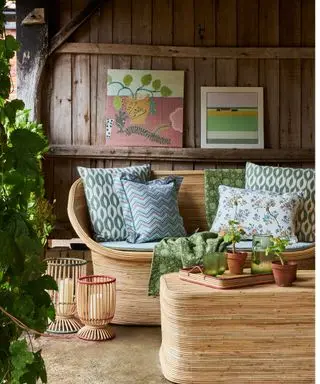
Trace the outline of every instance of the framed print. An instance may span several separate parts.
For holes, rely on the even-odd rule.
[[[106,145],[111,146],[169,147],[182,147],[183,139],[184,75],[184,71],[145,70],[109,69],[107,80],[106,131]]]
[[[263,104],[263,87],[201,87],[201,148],[264,148]]]

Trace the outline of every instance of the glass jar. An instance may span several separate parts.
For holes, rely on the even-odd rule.
[[[220,275],[224,273],[226,269],[226,260],[224,252],[217,252],[215,251],[216,245],[216,241],[211,241],[214,239],[208,239],[204,255],[203,257],[204,273],[208,275],[215,276]]]
[[[253,235],[252,245],[251,268],[251,273],[254,274],[268,273],[272,273],[272,262],[274,259],[274,254],[265,255],[265,251],[271,244],[271,235]]]

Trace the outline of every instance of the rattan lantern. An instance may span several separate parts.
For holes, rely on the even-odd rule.
[[[80,276],[86,275],[86,267],[87,261],[75,258],[46,258],[47,266],[47,274],[53,277],[57,283],[58,287],[58,291],[48,291],[54,304],[56,313],[56,317],[55,321],[50,323],[47,332],[54,333],[76,333],[81,327],[80,322],[75,318],[76,306],[75,298],[77,286],[77,281]]]
[[[100,341],[112,339],[115,335],[109,324],[114,317],[116,301],[116,279],[112,277],[103,275],[91,275],[78,278],[77,299],[77,307],[79,318],[86,325],[78,331],[79,338],[87,340]]]

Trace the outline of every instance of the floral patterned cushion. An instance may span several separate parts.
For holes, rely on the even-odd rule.
[[[296,193],[286,193],[281,195],[272,192],[234,188],[222,185],[218,187],[220,196],[218,209],[216,217],[211,228],[212,233],[227,229],[229,220],[238,220],[246,233],[246,238],[251,238],[255,234],[268,234],[281,237],[288,236],[291,242],[296,242],[295,229],[295,218],[300,202],[300,195]]]
[[[303,195],[300,206],[297,213],[297,236],[300,242],[315,242],[315,169],[309,168],[304,169],[300,168],[275,167],[269,166],[262,166],[247,162],[246,167],[246,183],[244,187],[255,190],[261,190],[279,193],[296,193],[301,192]]]

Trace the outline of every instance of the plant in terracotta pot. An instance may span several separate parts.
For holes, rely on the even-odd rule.
[[[271,254],[271,253],[280,259],[272,262],[272,269],[275,281],[277,285],[283,287],[292,285],[292,282],[296,280],[297,263],[292,261],[287,261],[284,256],[283,253],[290,241],[286,238],[275,237],[271,237],[271,245],[265,249],[266,255]]]
[[[247,257],[247,252],[238,252],[236,249],[236,243],[240,242],[245,232],[237,220],[229,220],[229,226],[227,230],[220,232],[220,235],[223,236],[225,242],[231,243],[232,247],[231,252],[229,251],[226,252],[227,260],[229,271],[233,274],[242,274],[245,261]]]

